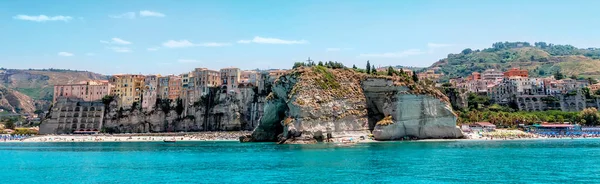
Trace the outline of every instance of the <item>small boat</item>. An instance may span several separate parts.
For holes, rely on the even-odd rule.
[[[163,140],[163,142],[176,142],[176,140],[175,139],[169,140],[165,140],[167,139]]]

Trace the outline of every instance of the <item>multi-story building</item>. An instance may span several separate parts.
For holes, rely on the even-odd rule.
[[[169,95],[169,82],[170,76],[162,76],[158,78],[158,83],[157,98],[162,99],[168,99]]]
[[[160,75],[150,75],[145,77],[144,82],[143,94],[142,101],[142,108],[147,109],[153,109],[156,104],[156,100],[158,97],[158,84]]]
[[[143,89],[145,82],[144,83],[145,76],[139,75],[126,74],[124,75],[115,75],[111,77],[109,81],[112,86],[111,91],[111,95],[117,97],[117,102],[120,107],[131,107],[135,103],[139,103],[142,99],[142,95]]]
[[[58,98],[63,97],[74,98],[79,99],[82,101],[97,101],[101,100],[104,96],[109,95],[111,89],[108,81],[104,80],[93,80],[91,81],[83,81],[77,84],[55,85],[54,88],[53,102],[56,102]]]
[[[485,70],[481,75],[481,79],[486,80],[498,80],[503,78],[504,76],[504,74],[500,71],[498,71],[494,69],[487,69],[489,70]]]
[[[79,98],[59,97],[52,108],[48,118],[40,125],[40,134],[69,134],[73,133],[90,134],[99,132],[103,124],[104,112],[104,104],[99,101],[87,102],[83,101]]]
[[[246,70],[241,72],[240,83],[252,84],[254,86],[258,86],[258,84],[261,79],[261,75],[259,72],[255,71],[250,71]]]
[[[193,71],[193,75],[195,79],[195,84],[196,92],[198,95],[198,97],[205,95],[209,92],[209,88],[213,87],[217,87],[221,86],[221,75],[219,71],[210,70],[206,68],[197,68]]]
[[[238,92],[239,90],[237,89],[239,81],[240,81],[240,74],[241,72],[239,68],[229,67],[231,68],[224,68],[220,70],[221,76],[222,84],[225,88],[227,92]]]
[[[175,100],[179,98],[180,98],[180,96],[182,88],[182,78],[178,76],[169,76],[169,81],[168,85],[169,89],[168,94],[168,99]]]
[[[517,68],[513,68],[505,72],[504,73],[504,77],[528,77],[528,71],[526,70],[521,70]]]
[[[436,74],[434,70],[428,70],[424,72],[422,72],[417,74],[418,78],[424,80],[422,79],[427,79],[432,81],[436,81],[440,80],[438,79],[444,75],[442,74]]]
[[[180,75],[182,82],[182,86],[181,91],[180,98],[186,101],[187,102],[195,102],[199,96],[197,94],[195,85],[196,83],[196,78],[193,74],[195,73],[193,72],[189,72],[191,73],[182,74]]]

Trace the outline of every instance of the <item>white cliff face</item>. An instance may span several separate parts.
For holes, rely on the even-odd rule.
[[[376,140],[397,140],[406,137],[415,137],[421,139],[452,138],[459,138],[463,136],[461,132],[456,126],[456,117],[447,103],[426,95],[398,94],[391,101],[387,102],[389,108],[386,108],[384,113],[389,113],[392,117],[394,123],[390,125],[376,125],[373,134]]]
[[[204,99],[207,101],[195,105],[191,104],[185,104],[185,109],[180,115],[176,112],[174,103],[170,105],[172,109],[165,111],[159,106],[153,109],[139,110],[133,110],[127,109],[121,110],[117,107],[116,102],[112,103],[108,109],[105,119],[104,128],[108,129],[112,132],[122,133],[126,132],[137,133],[153,132],[208,131],[226,131],[251,130],[257,126],[259,120],[263,113],[262,108],[265,97],[257,95],[254,89],[250,88],[242,88],[238,94],[224,94],[218,93]]]
[[[335,141],[350,137],[358,138],[373,133],[376,140],[394,140],[409,136],[423,139],[434,138],[458,138],[463,136],[456,126],[456,117],[447,102],[433,96],[411,94],[411,90],[405,86],[399,85],[389,78],[381,77],[371,77],[345,70],[329,70],[327,75],[323,75],[321,71],[309,68],[304,68],[295,73],[282,76],[272,87],[272,94],[267,99],[265,113],[258,126],[250,137],[243,137],[241,141],[277,141],[281,143],[296,144],[313,143],[324,140],[330,136]],[[394,123],[387,126],[376,125],[377,122],[387,116],[391,116]],[[334,80],[324,81],[327,76],[334,76]]]

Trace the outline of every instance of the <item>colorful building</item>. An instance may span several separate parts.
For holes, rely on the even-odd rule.
[[[143,94],[142,101],[142,108],[146,109],[150,109],[154,108],[158,94],[158,80],[160,76],[161,75],[150,75],[145,77],[144,82]]]
[[[444,75],[442,74],[436,74],[434,70],[427,70],[426,72],[422,72],[417,74],[418,78],[424,80],[422,79],[426,79],[434,81],[440,80],[438,79]]]
[[[108,81],[104,80],[94,80],[90,81],[83,81],[77,84],[55,85],[54,88],[53,103],[57,102],[57,99],[62,97],[78,99],[82,101],[97,101],[101,100],[104,96],[109,95],[111,89]]]
[[[261,74],[259,72],[255,71],[250,71],[246,70],[241,72],[240,83],[251,84],[254,86],[258,86],[261,78]]]
[[[180,96],[182,88],[182,79],[181,77],[172,75],[173,76],[169,76],[168,87],[169,88],[168,95],[168,99],[175,100],[179,98],[180,98]]]
[[[210,70],[206,68],[197,68],[192,72],[195,79],[195,83],[196,93],[200,96],[206,95],[208,92],[210,87],[220,87],[222,83],[220,71]]]
[[[109,81],[112,86],[111,91],[111,95],[117,97],[117,102],[120,107],[128,107],[132,106],[134,102],[139,103],[142,99],[142,95],[145,84],[145,76],[141,75],[126,74],[124,75],[115,75],[111,77]]]
[[[239,68],[230,67],[228,68],[224,68],[220,70],[221,75],[222,85],[226,90],[228,92],[235,91],[233,92],[238,92],[239,90],[237,89],[240,78],[241,72]]]
[[[526,70],[522,70],[515,68],[513,68],[505,72],[504,73],[504,77],[528,77],[528,71]]]

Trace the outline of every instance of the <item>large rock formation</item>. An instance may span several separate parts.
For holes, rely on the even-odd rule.
[[[320,67],[304,68],[296,70],[290,74],[282,76],[273,84],[272,93],[267,97],[268,101],[265,107],[265,113],[260,122],[259,127],[253,132],[252,141],[280,141],[286,143],[292,143],[316,140],[322,141],[328,137],[352,137],[365,136],[369,134],[367,117],[366,102],[360,86],[361,76],[349,70],[331,70]]]
[[[326,140],[337,141],[341,138],[350,137],[357,138],[361,136],[367,137],[372,131],[376,140],[394,140],[407,136],[419,138],[458,138],[463,136],[456,126],[456,116],[450,109],[447,98],[440,91],[423,83],[415,83],[406,76],[398,77],[371,76],[346,69],[327,69],[323,67],[298,68],[289,74],[282,76],[273,84],[272,92],[267,98],[264,115],[252,135],[240,140],[247,141],[277,141],[281,143],[309,143]],[[391,116],[394,122],[386,126],[376,124],[387,116]]]
[[[103,128],[108,132],[114,132],[118,133],[129,132],[135,133],[152,132],[209,131],[224,131],[253,130],[262,114],[264,96],[259,95],[256,88],[240,88],[240,93],[223,93],[219,90],[213,89],[210,94],[205,96],[199,102],[178,104],[178,102],[172,102],[164,101],[157,104],[155,109],[122,109],[118,107],[115,101],[110,104],[107,111]],[[178,112],[178,105],[183,109]]]

